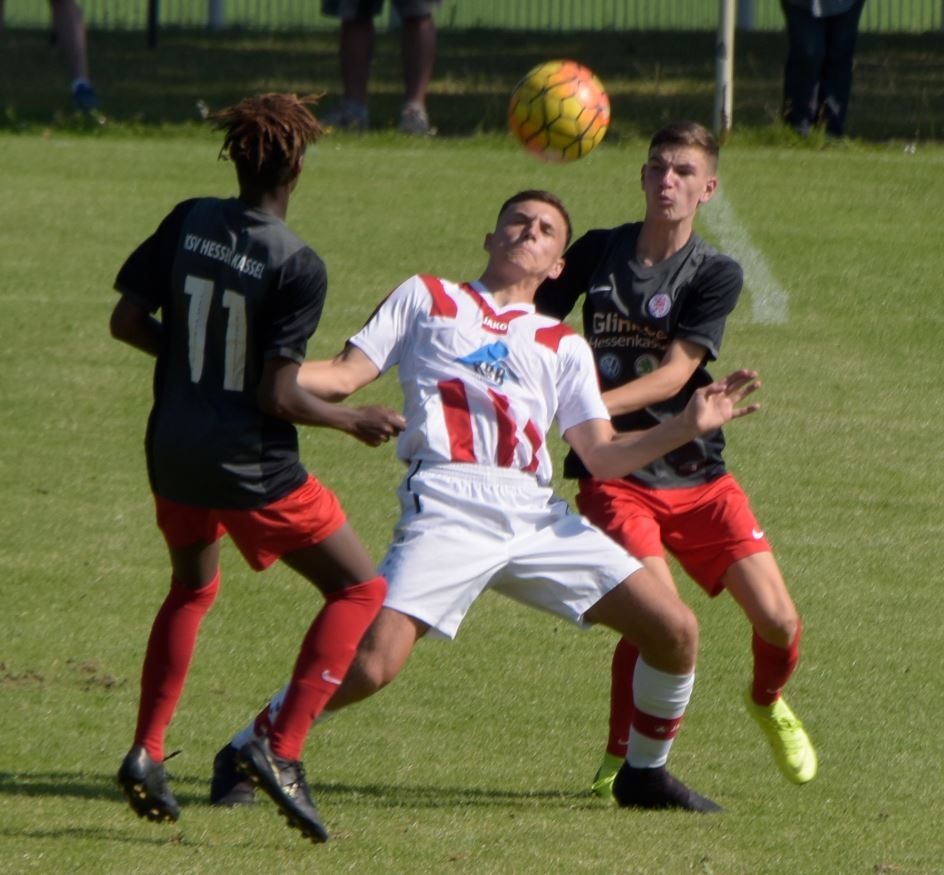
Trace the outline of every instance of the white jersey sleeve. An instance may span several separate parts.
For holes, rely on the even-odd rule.
[[[395,288],[378,307],[361,330],[348,340],[351,344],[359,348],[383,374],[399,363],[404,346],[409,343],[410,335],[409,329],[417,306],[414,277]]]
[[[605,403],[602,399],[591,349],[584,339],[576,334],[572,334],[561,340],[561,362],[558,383],[558,408],[556,418],[558,428],[561,434],[577,424],[593,419],[610,419]]]

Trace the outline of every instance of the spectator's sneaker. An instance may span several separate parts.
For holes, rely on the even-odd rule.
[[[118,783],[131,806],[137,815],[158,822],[176,822],[180,813],[180,808],[167,784],[164,765],[152,759],[143,746],[134,746],[127,754],[119,770],[117,777]]]
[[[237,763],[238,750],[233,746],[229,743],[216,754],[214,759],[210,795],[210,804],[221,806],[233,806],[250,805],[254,803],[255,790],[252,780],[239,770]]]
[[[102,102],[92,87],[89,83],[80,82],[73,87],[72,96],[73,104],[76,110],[87,113],[100,108]]]
[[[763,731],[768,740],[778,767],[784,776],[793,783],[802,784],[809,782],[816,776],[818,765],[817,755],[808,735],[800,721],[781,697],[768,707],[754,703],[749,688],[745,693],[745,703],[747,710]]]
[[[434,136],[437,131],[430,124],[427,112],[422,106],[412,103],[407,103],[402,110],[398,129],[402,132],[417,136]]]
[[[650,809],[681,809],[706,813],[723,811],[724,809],[711,800],[696,793],[668,773],[665,767],[645,768],[634,768],[625,762],[617,774],[613,784],[613,795],[620,807],[628,807]]]
[[[328,835],[310,795],[301,761],[286,760],[276,756],[271,750],[268,738],[264,737],[248,742],[237,754],[238,767],[266,792],[276,804],[290,826],[299,829],[304,836],[315,842],[327,842]]]
[[[338,108],[327,114],[320,120],[326,128],[350,131],[367,131],[369,127],[369,119],[368,110],[365,105],[345,101]]]
[[[613,784],[617,774],[625,760],[621,757],[606,753],[604,758],[595,776],[591,787],[592,793],[596,796],[614,802],[613,789]]]

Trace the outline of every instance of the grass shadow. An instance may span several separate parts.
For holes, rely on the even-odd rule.
[[[85,800],[122,800],[116,781],[117,763],[114,774],[95,774],[78,771],[23,772],[19,773],[0,772],[0,796],[47,797],[68,797]],[[182,805],[197,804],[207,800],[209,788],[209,772],[205,781],[174,777],[168,768],[168,774],[172,781],[174,793]]]
[[[363,784],[311,781],[311,793],[317,798],[330,798],[339,803],[398,809],[433,809],[459,807],[530,807],[537,803],[568,808],[585,804],[590,808],[601,804],[588,792],[575,792],[556,789],[516,791],[470,786],[448,787],[399,783],[369,783]],[[0,773],[0,796],[39,798],[66,797],[83,800],[100,800],[125,803],[112,775],[62,771],[15,773]],[[208,806],[209,772],[205,780],[172,775],[169,768],[168,773],[174,794],[183,807]]]

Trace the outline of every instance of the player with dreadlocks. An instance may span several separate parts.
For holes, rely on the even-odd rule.
[[[347,520],[335,496],[302,468],[295,424],[337,428],[374,447],[402,430],[401,415],[381,406],[351,407],[324,402],[300,387],[296,378],[310,337],[318,325],[326,293],[326,270],[319,256],[284,225],[289,201],[302,169],[306,149],[322,132],[309,107],[316,99],[269,93],[247,99],[212,116],[225,137],[220,156],[234,161],[239,187],[237,198],[200,197],[179,203],[121,267],[114,286],[121,295],[111,317],[112,336],[155,357],[154,399],[146,434],[147,467],[160,528],[169,550],[172,573],[169,591],[153,622],[143,664],[137,725],[133,745],[118,771],[118,782],[136,814],[151,820],[176,822],[180,808],[169,787],[163,763],[165,735],[183,689],[201,622],[218,594],[221,537],[227,532],[252,568],[261,571],[279,559],[318,587],[326,602],[302,641],[285,703],[259,756],[239,764],[274,800],[291,825],[316,842],[328,837],[309,793],[300,758],[309,727],[343,679],[362,636],[381,606],[387,587]]]

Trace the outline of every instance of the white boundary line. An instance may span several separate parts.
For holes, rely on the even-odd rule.
[[[721,250],[739,262],[744,272],[745,284],[751,295],[752,307],[752,322],[759,324],[783,324],[788,322],[789,295],[770,270],[760,250],[753,244],[749,232],[739,221],[732,208],[719,189],[709,202],[701,207],[702,217],[718,239]]]

